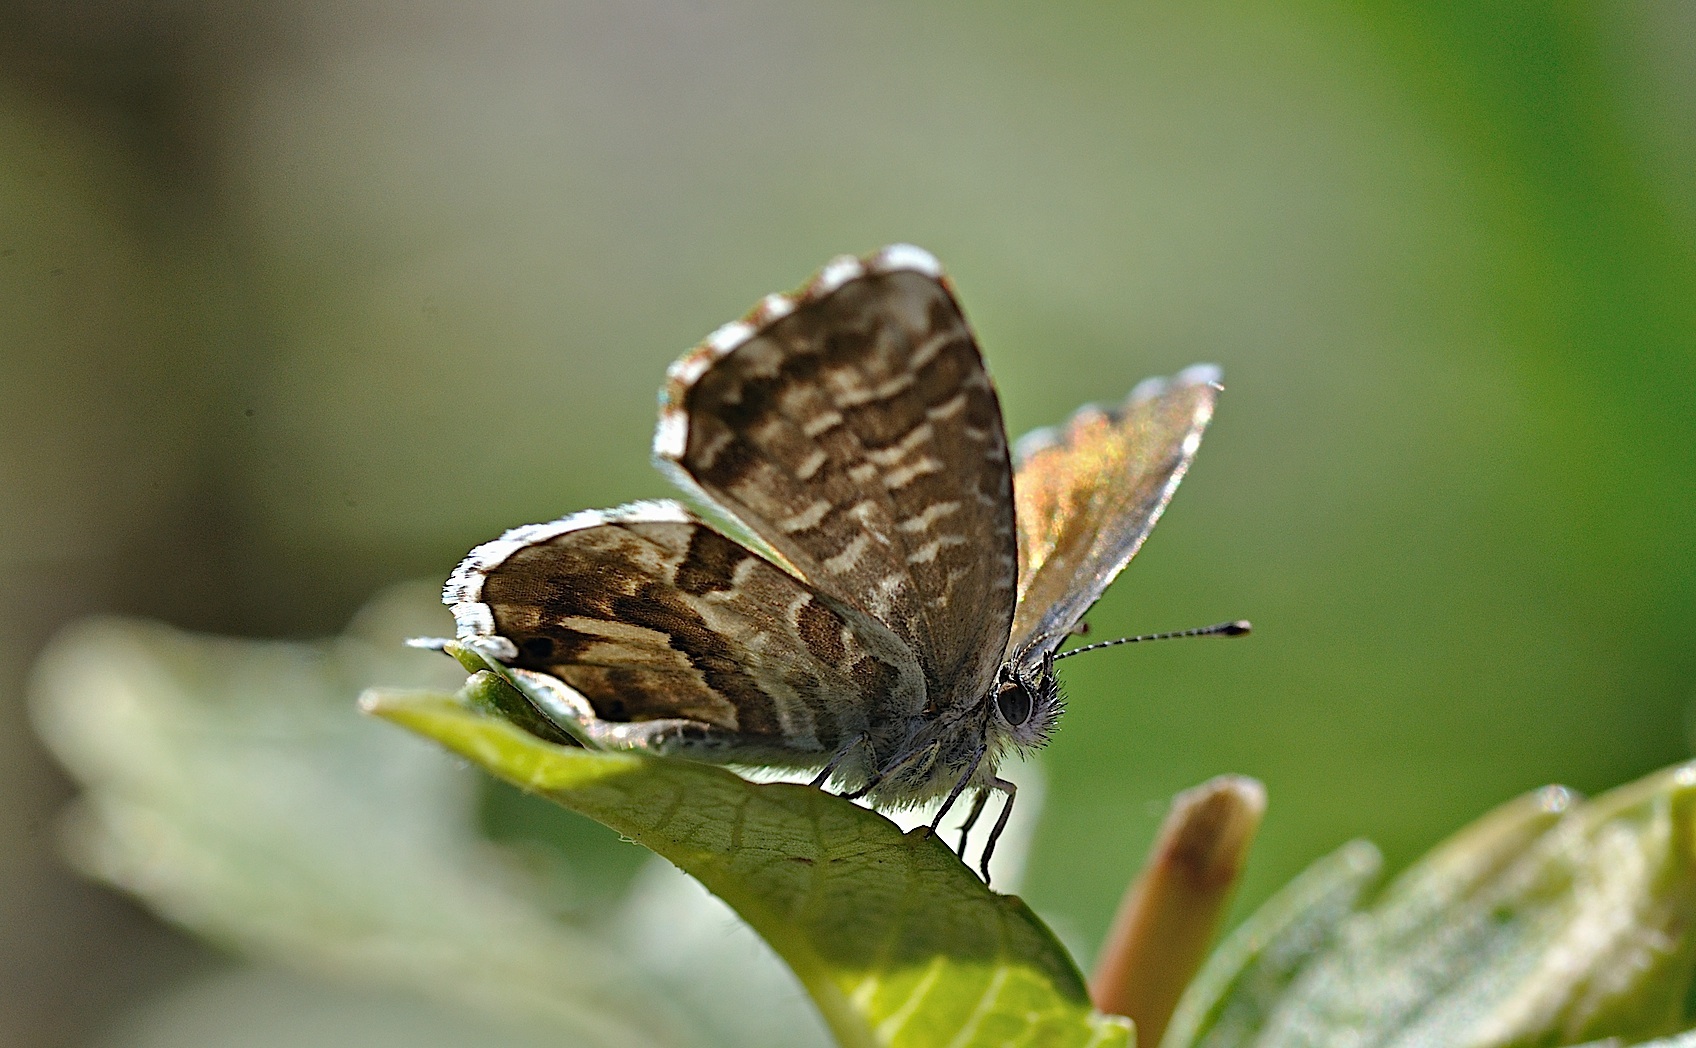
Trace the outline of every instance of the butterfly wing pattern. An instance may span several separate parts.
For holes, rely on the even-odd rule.
[[[998,401],[974,341],[934,259],[911,248],[891,248],[863,262],[845,257],[830,264],[796,297],[768,299],[748,320],[731,323],[670,369],[655,444],[656,459],[680,469],[709,499],[771,546],[814,586],[880,620],[912,648],[925,672],[929,714],[979,700],[996,671],[1013,612],[1017,566],[1009,456]]]
[[[755,541],[744,545],[672,501],[645,502],[514,529],[470,552],[443,591],[456,616],[458,641],[508,666],[588,743],[737,765],[819,770],[816,780],[890,808],[943,800],[935,820],[966,790],[977,793],[968,831],[992,791],[1009,798],[984,848],[983,870],[1012,803],[1013,786],[994,773],[1006,750],[1041,745],[1061,711],[1052,663],[1059,645],[1141,544],[1192,460],[1218,391],[1217,370],[1201,367],[1139,387],[1119,409],[1083,409],[1060,431],[1040,431],[1022,442],[1016,479],[994,387],[941,267],[927,251],[899,244],[862,259],[836,258],[795,294],[767,296],[747,316],[720,329],[669,368],[654,445],[657,464]]]
[[[867,734],[875,694],[899,723],[923,709],[924,681],[910,650],[873,619],[818,592],[785,570],[712,529],[673,501],[656,501],[576,514],[553,523],[519,528],[474,550],[447,584],[463,641],[525,674],[533,689],[554,696],[553,708],[574,711],[578,726],[598,745],[791,768],[815,767],[847,739]]]

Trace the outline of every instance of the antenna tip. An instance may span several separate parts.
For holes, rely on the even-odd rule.
[[[1236,620],[1222,625],[1220,633],[1225,636],[1243,636],[1252,632],[1252,624],[1247,620]]]

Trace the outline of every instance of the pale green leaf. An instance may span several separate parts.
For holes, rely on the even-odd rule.
[[[564,921],[522,890],[515,873],[475,834],[479,778],[430,745],[358,715],[353,697],[373,680],[428,682],[454,676],[451,664],[400,647],[406,629],[372,621],[387,613],[380,607],[346,638],[318,644],[237,641],[192,636],[155,623],[107,619],[82,623],[57,638],[38,666],[34,703],[39,731],[85,789],[67,826],[67,844],[83,870],[132,892],[176,923],[250,955],[282,961],[349,987],[393,987],[474,1009],[525,1029],[547,1028],[556,1044],[611,1046],[703,1044],[700,1032],[600,930]]]
[[[507,780],[591,817],[657,852],[692,874],[749,922],[793,968],[842,1044],[851,1046],[1128,1045],[1128,1025],[1092,1012],[1081,977],[1063,948],[1018,898],[993,893],[936,838],[920,830],[905,834],[880,815],[803,785],[751,783],[717,767],[628,753],[601,753],[547,743],[458,699],[442,695],[369,694],[370,710],[438,741]],[[501,684],[487,673],[473,678],[468,694]]]

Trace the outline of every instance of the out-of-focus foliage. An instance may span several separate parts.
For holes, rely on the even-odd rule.
[[[133,918],[62,879],[46,827],[65,790],[20,727],[22,678],[54,626],[88,609],[138,611],[204,630],[242,634],[329,633],[384,580],[443,576],[465,549],[510,525],[664,491],[646,462],[654,390],[669,359],[767,291],[791,286],[830,255],[910,239],[950,266],[1019,431],[1199,359],[1222,363],[1231,385],[1193,472],[1149,545],[1091,621],[1098,636],[1249,616],[1258,635],[1232,645],[1111,651],[1066,664],[1070,711],[1047,757],[1054,799],[1032,857],[1028,898],[1079,941],[1096,941],[1171,792],[1226,769],[1263,779],[1273,803],[1242,898],[1250,906],[1338,841],[1366,834],[1400,867],[1476,811],[1554,778],[1592,792],[1688,756],[1696,592],[1696,30],[1680,4],[1008,4],[562,4],[507,0],[486,4],[55,5],[0,3],[0,567],[9,579],[1,631],[0,836],[0,1042],[61,1045],[182,964]],[[559,835],[504,793],[485,810],[497,830],[549,854]]]
[[[1580,804],[1564,788],[1546,788],[1508,803],[1462,831],[1406,871],[1365,908],[1354,907],[1380,867],[1375,849],[1356,841],[1302,874],[1235,932],[1189,989],[1161,1048],[1357,1045],[1567,1045],[1609,1038],[1618,1046],[1690,1028],[1686,1005],[1696,954],[1696,767],[1688,763]]]
[[[490,847],[478,832],[476,794],[483,777],[391,727],[361,716],[352,698],[372,680],[442,685],[460,676],[446,660],[420,657],[399,642],[422,624],[425,593],[415,587],[372,606],[348,635],[328,643],[245,642],[197,637],[152,624],[107,619],[83,624],[54,643],[40,666],[35,708],[42,734],[86,788],[68,825],[70,852],[85,872],[131,891],[171,920],[254,959],[287,965],[338,988],[318,997],[296,977],[208,978],[132,1025],[128,1037],[140,1045],[172,1035],[183,1046],[229,1043],[213,1018],[237,1006],[274,1017],[267,1036],[275,1045],[357,1043],[375,1029],[392,1038],[440,1020],[436,1043],[603,1046],[827,1043],[795,980],[749,934],[729,935],[735,918],[674,871],[657,871],[610,890],[583,877],[607,851],[637,851],[609,833],[579,834],[573,864],[527,865]],[[329,1042],[317,1039],[349,1012],[351,1025]],[[752,996],[768,1002],[757,1016],[732,1003]],[[554,810],[555,822],[570,828],[576,817]]]

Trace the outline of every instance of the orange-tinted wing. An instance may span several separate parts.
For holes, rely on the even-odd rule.
[[[1018,600],[1007,657],[1028,666],[1056,650],[1144,542],[1191,463],[1221,387],[1218,368],[1199,364],[1172,378],[1144,381],[1116,408],[1085,407],[1062,426],[1030,433],[1016,446],[1015,500],[1019,542]]]

